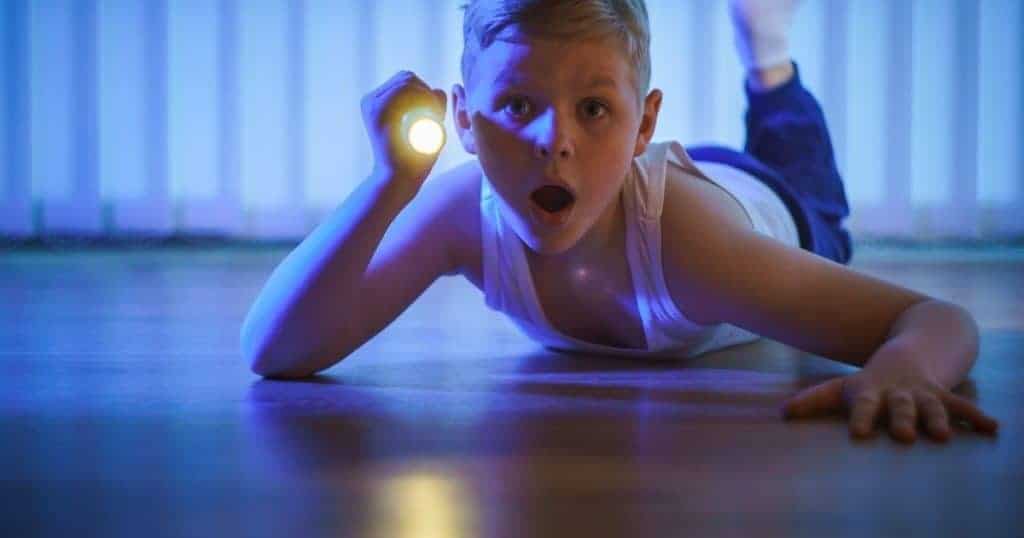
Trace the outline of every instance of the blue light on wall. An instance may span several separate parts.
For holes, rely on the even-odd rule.
[[[447,92],[460,79],[461,17],[458,0],[293,0],[4,0],[0,12],[0,234],[19,237],[69,233],[79,235],[218,233],[232,236],[300,238],[347,195],[371,168],[371,155],[359,112],[359,98],[398,70],[409,69]],[[806,84],[822,102],[852,206],[849,225],[856,237],[879,235],[919,238],[943,236],[990,238],[1024,235],[1021,141],[1024,9],[1018,0],[915,0],[908,2],[808,0],[797,11],[792,46]],[[743,147],[742,71],[734,54],[725,0],[690,2],[648,0],[652,26],[653,85],[666,93],[656,139],[677,139],[686,144],[714,142]],[[434,171],[442,171],[470,158],[461,148],[449,116],[445,120],[449,140]]]

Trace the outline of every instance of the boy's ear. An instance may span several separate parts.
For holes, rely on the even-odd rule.
[[[452,108],[453,120],[458,136],[463,147],[466,152],[472,154],[476,154],[475,142],[471,126],[471,122],[466,99],[465,90],[461,85],[456,83],[452,89]]]
[[[662,92],[658,89],[653,89],[645,99],[642,114],[641,122],[637,136],[634,152],[634,157],[638,156],[644,153],[653,136],[655,129],[662,99]]]

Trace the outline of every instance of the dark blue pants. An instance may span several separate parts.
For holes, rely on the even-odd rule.
[[[693,160],[719,163],[741,169],[762,181],[778,195],[789,210],[796,224],[802,248],[842,264],[848,264],[852,255],[851,235],[842,226],[842,220],[850,214],[842,180],[836,166],[832,146],[822,111],[816,100],[802,85],[798,67],[794,61],[795,75],[787,83],[766,93],[755,93],[744,83],[748,104],[745,119],[747,132],[744,153],[722,146],[710,145],[685,147]]]

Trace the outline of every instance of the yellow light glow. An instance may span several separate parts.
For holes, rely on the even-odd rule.
[[[370,536],[374,538],[461,538],[479,535],[473,501],[456,477],[425,470],[409,470],[390,477],[381,477],[375,483],[377,491],[373,497],[374,503],[372,515]]]
[[[422,117],[415,120],[409,128],[407,132],[407,139],[414,150],[425,155],[429,155],[437,153],[443,145],[445,137],[444,130],[438,121],[428,117]]]

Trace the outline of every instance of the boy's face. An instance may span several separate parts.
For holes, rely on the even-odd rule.
[[[612,40],[575,42],[530,38],[511,27],[477,56],[468,91],[457,83],[453,89],[453,113],[458,134],[466,151],[477,156],[484,171],[504,205],[503,215],[529,248],[541,254],[559,254],[573,247],[585,236],[596,244],[607,240],[600,235],[610,233],[619,194],[634,157],[643,153],[653,133],[662,93],[654,89],[639,108],[632,69],[618,43]],[[566,184],[576,195],[563,223],[551,224],[533,214],[538,209],[530,195],[542,186],[554,183]],[[587,235],[593,229],[596,236]]]

